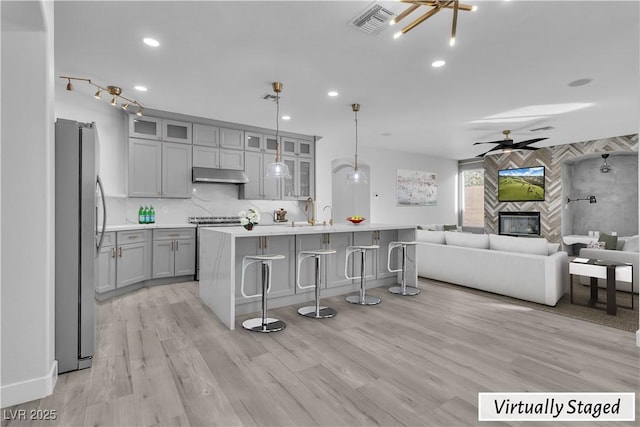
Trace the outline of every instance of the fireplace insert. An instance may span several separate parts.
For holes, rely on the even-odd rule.
[[[522,236],[540,236],[540,212],[499,212],[499,235]]]

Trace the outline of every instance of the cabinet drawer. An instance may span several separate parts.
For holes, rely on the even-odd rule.
[[[117,232],[117,241],[118,245],[124,245],[130,243],[135,243],[144,241],[148,240],[148,234],[146,230],[133,230],[129,231],[121,231]]]
[[[153,237],[154,241],[159,240],[171,240],[182,239],[195,238],[195,228],[178,228],[176,229],[157,229],[153,230]]]
[[[105,247],[115,246],[116,242],[116,233],[114,232],[105,232],[102,244],[103,249]],[[99,240],[100,236],[98,234],[97,239]]]

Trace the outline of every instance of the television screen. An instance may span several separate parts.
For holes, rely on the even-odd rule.
[[[527,167],[523,168],[499,170],[498,175],[498,202],[525,201],[545,201],[545,169],[542,165],[537,167]]]

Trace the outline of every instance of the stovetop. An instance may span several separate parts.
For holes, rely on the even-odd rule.
[[[240,225],[240,218],[236,216],[211,216],[207,217],[201,216],[196,217],[189,217],[187,221],[191,224],[196,224],[200,226],[236,226]]]

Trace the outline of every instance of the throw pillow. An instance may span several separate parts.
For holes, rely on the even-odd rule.
[[[594,241],[587,243],[587,248],[592,249],[605,249],[605,242]]]
[[[465,247],[481,249],[489,249],[489,236],[485,234],[477,234],[456,232],[448,231],[444,232],[446,243],[447,245]]]
[[[560,247],[560,243],[548,243],[548,255],[552,255],[558,252]]]
[[[599,238],[598,241],[600,242],[604,242],[605,244],[605,249],[610,250],[616,250],[618,237],[617,236],[613,236],[606,233],[600,232]]]
[[[625,242],[622,249],[623,251],[632,252],[639,252],[639,237],[640,236],[636,235],[635,236],[628,238]]]
[[[491,250],[539,255],[549,255],[548,241],[544,238],[517,237],[511,236],[490,234],[489,237]]]
[[[458,231],[457,225],[446,225],[445,223],[444,227],[443,225],[444,231]]]

